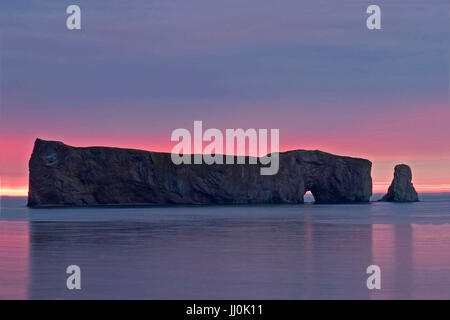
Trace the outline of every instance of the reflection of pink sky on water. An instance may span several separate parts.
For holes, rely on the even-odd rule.
[[[4,221],[0,220],[0,299],[26,299],[28,295],[29,256],[29,221]]]
[[[414,250],[413,261],[416,269],[414,275],[414,293],[418,296],[426,296],[427,298],[440,299],[444,297],[449,298],[450,294],[450,224],[442,225],[412,225],[413,232]]]
[[[190,281],[189,272],[177,273],[177,266],[170,263],[172,254],[178,255],[186,249],[186,242],[194,241],[195,247],[192,256],[183,256],[184,270],[197,265],[200,256],[202,277],[208,274],[213,283],[220,282],[230,276],[237,277],[245,276],[245,284],[239,283],[240,292],[227,292],[230,296],[248,293],[258,297],[307,299],[312,298],[403,299],[441,299],[450,297],[450,224],[385,224],[363,225],[314,223],[314,219],[308,219],[305,223],[285,224],[281,222],[269,222],[230,224],[226,233],[212,234],[202,227],[192,236],[189,230],[182,232],[182,244],[173,238],[154,232],[160,229],[149,229],[150,234],[157,235],[150,238],[152,245],[146,249],[135,247],[139,252],[126,258],[126,265],[120,269],[121,256],[117,253],[109,257],[119,263],[112,269],[96,273],[99,262],[91,257],[89,252],[79,257],[87,267],[86,282],[98,286],[99,292],[84,291],[88,297],[97,297],[114,283],[103,273],[131,271],[142,263],[141,257],[147,254],[165,257],[168,268],[158,269],[150,263],[151,275],[141,274],[145,279],[144,283],[158,279],[155,286],[169,295],[172,288],[163,279],[178,277],[172,286],[177,288],[177,284]],[[64,248],[64,252],[77,255],[83,243],[76,243],[57,231],[67,229],[25,221],[0,221],[0,299],[26,299],[30,297],[40,298],[43,290],[52,298],[70,298],[70,292],[60,290],[65,281],[64,273],[56,272],[69,263],[65,260],[66,254],[54,255],[57,246]],[[381,290],[368,290],[365,286],[365,269],[370,263],[381,267]],[[133,288],[134,274],[127,273],[129,277],[121,284],[125,288]],[[197,243],[205,231],[212,243]],[[212,251],[221,253],[211,260],[203,259]],[[204,293],[204,287],[193,287],[192,290],[200,296]],[[46,249],[57,259],[50,263],[45,255]],[[247,236],[255,227],[258,231],[248,243]],[[114,251],[114,246],[99,246],[93,251],[108,248]],[[69,227],[82,232],[86,228],[75,225]],[[195,267],[190,276],[195,278],[199,270]],[[39,253],[36,244],[38,238],[40,242]],[[163,253],[156,249],[161,247],[165,248]],[[50,229],[57,232],[50,236]],[[172,250],[167,251],[168,242]],[[135,257],[140,263],[133,263]],[[240,246],[234,247],[235,241]]]

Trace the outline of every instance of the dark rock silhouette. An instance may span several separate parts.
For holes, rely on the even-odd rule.
[[[394,178],[390,186],[386,195],[384,195],[380,201],[397,202],[414,202],[419,201],[417,193],[412,183],[412,174],[411,170],[409,166],[404,164],[400,164],[395,166],[394,173]]]
[[[272,176],[260,175],[261,164],[248,164],[248,157],[245,164],[222,165],[192,164],[174,165],[169,153],[163,153],[105,147],[95,147],[81,148],[68,146],[60,142],[37,139],[29,163],[29,187],[28,206],[60,206],[106,205],[147,204],[165,205],[172,204],[251,204],[274,203],[303,203],[303,195],[310,190],[317,203],[347,203],[368,202],[372,193],[371,164],[369,160],[333,155],[325,152],[299,150],[280,153],[279,172]]]

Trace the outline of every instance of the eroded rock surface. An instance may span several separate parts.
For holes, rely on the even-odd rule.
[[[400,164],[395,166],[394,173],[394,178],[389,188],[387,194],[379,201],[398,202],[414,202],[419,201],[417,193],[412,183],[412,174],[411,170],[409,166],[404,164]]]
[[[251,204],[274,203],[303,203],[303,195],[310,190],[317,203],[339,203],[368,202],[372,193],[371,164],[369,160],[334,155],[319,151],[298,150],[280,153],[280,167],[278,173],[272,176],[260,175],[260,164],[241,164],[227,165],[187,164],[177,165],[173,164],[169,153],[162,153],[105,147],[95,147],[81,148],[68,146],[60,142],[37,139],[29,164],[30,165],[28,206],[54,206],[65,205],[69,206],[125,204],[154,204],[158,205],[181,204]]]

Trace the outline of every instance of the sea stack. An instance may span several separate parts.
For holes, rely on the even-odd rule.
[[[369,160],[334,155],[316,150],[312,151],[300,150],[279,153],[279,172],[274,175],[260,175],[261,164],[249,164],[248,158],[244,164],[183,164],[177,165],[172,162],[170,153],[163,153],[105,147],[92,147],[80,148],[68,146],[61,142],[37,139],[29,163],[29,190],[28,205],[33,207],[46,206],[126,205],[220,204],[247,204],[304,203],[304,193],[311,191],[317,203],[354,203],[369,202],[372,193],[371,164]]]
[[[417,193],[412,183],[412,172],[409,166],[404,164],[400,164],[395,166],[394,173],[394,178],[389,188],[387,194],[379,201],[396,202],[415,202],[419,201]]]

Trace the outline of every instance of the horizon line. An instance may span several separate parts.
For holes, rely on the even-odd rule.
[[[419,185],[414,185],[414,187],[418,193],[450,193],[450,185],[442,185],[424,184]],[[2,188],[0,185],[0,197],[27,197],[29,190],[28,186],[24,186],[19,188]],[[383,194],[387,193],[390,184],[373,184],[372,194]]]

